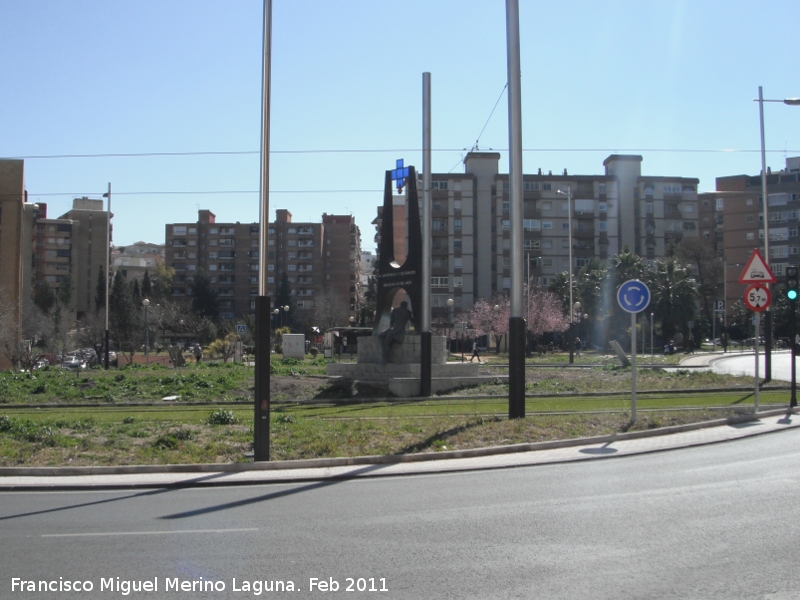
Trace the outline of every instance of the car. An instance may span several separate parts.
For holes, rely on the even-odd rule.
[[[46,367],[50,364],[48,359],[44,358],[40,358],[33,366],[33,370],[37,370],[42,369]]]
[[[69,355],[65,356],[61,366],[62,369],[75,371],[84,370],[86,369],[86,363],[80,358],[73,355]]]

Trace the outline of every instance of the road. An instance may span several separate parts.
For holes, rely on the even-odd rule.
[[[126,580],[158,582],[158,592],[130,594],[155,598],[243,598],[275,595],[244,590],[245,582],[290,580],[298,590],[291,597],[472,598],[622,599],[626,598],[781,599],[800,598],[800,579],[796,574],[800,526],[796,504],[800,496],[800,428],[736,441],[658,453],[578,463],[434,475],[223,488],[73,492],[2,492],[0,498],[0,598],[110,598],[124,594],[99,590],[103,579],[124,587]],[[92,592],[21,593],[12,591],[12,579],[60,581],[90,581]],[[224,584],[224,592],[166,592],[166,584],[175,581]],[[313,577],[325,582],[338,581],[339,592],[309,591]],[[388,592],[345,592],[349,577],[367,586]]]
[[[755,359],[753,354],[741,354],[743,355],[732,354],[721,359],[717,360],[712,363],[713,370],[718,373],[753,377],[755,370]],[[788,351],[772,353],[772,380],[791,382],[791,355]],[[759,352],[759,374],[762,379],[765,371],[763,348]]]

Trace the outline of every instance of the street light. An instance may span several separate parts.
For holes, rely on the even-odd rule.
[[[578,318],[580,321],[580,315],[581,303],[577,301],[573,304],[571,304],[569,329],[570,327],[569,344],[569,361],[571,365],[574,361],[575,332],[575,314],[578,313]]]
[[[454,300],[450,297],[446,302],[448,309],[448,324],[447,345],[448,353],[450,349],[450,340],[451,330],[453,326],[454,318]]]
[[[109,365],[109,344],[110,340],[109,331],[109,310],[110,278],[110,262],[111,240],[111,184],[109,181],[108,186],[108,192],[102,196],[107,198],[107,235],[105,253],[105,279],[105,332],[104,330],[105,344],[104,367],[108,371]]]
[[[781,103],[791,106],[800,106],[800,98],[789,98],[781,100],[764,99],[762,86],[758,87],[758,96],[760,124],[761,158],[762,204],[764,235],[764,258],[769,264],[770,258],[769,251],[768,198],[766,161],[764,115],[763,106],[764,102]],[[773,323],[772,312],[768,306],[766,313],[765,334],[765,382],[771,381],[771,361],[772,329]],[[757,346],[757,338],[753,343]]]
[[[569,306],[572,307],[573,303],[573,281],[572,246],[572,221],[571,217],[572,211],[572,196],[570,186],[566,186],[566,191],[557,190],[558,194],[567,195],[568,219],[568,245],[569,267],[568,271],[569,277]],[[573,317],[571,313],[570,318],[570,338],[569,342],[570,348],[569,363],[573,363],[573,339],[574,334],[573,330]]]
[[[283,310],[285,317],[284,317],[287,323],[288,323],[288,312],[290,308],[288,305],[284,305],[286,306],[283,306]]]
[[[144,309],[144,322],[146,337],[145,350],[146,360],[146,364],[149,364],[149,331],[147,315],[147,310],[150,303],[149,299],[145,298],[142,302]]]
[[[499,354],[500,350],[500,344],[499,337],[495,335],[496,345],[496,354],[500,355]],[[497,305],[494,305],[492,310],[493,310],[495,314],[499,313],[500,309],[500,306],[496,304]],[[474,343],[477,344],[477,338]],[[496,330],[496,324],[495,326],[495,332]],[[488,341],[487,343],[487,349],[488,347]],[[488,353],[488,348],[487,351]]]

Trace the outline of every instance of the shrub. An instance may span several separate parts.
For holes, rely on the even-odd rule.
[[[208,424],[213,425],[228,425],[235,424],[237,421],[232,411],[219,409],[211,413],[208,419]]]

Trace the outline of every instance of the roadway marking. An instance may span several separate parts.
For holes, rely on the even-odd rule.
[[[238,529],[214,529],[192,530],[151,531],[127,532],[106,532],[84,533],[50,534],[42,534],[41,537],[46,538],[79,537],[125,536],[148,535],[192,534],[214,533],[250,532],[259,531],[259,528],[240,528]]]

